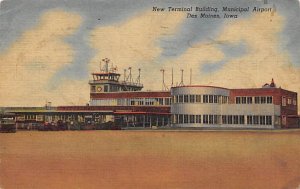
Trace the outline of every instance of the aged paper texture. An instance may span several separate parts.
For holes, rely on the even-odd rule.
[[[300,134],[299,101],[296,95],[300,93],[300,6],[298,0],[174,0],[63,0],[0,0],[0,111],[1,126],[0,141],[0,189],[21,188],[180,188],[188,189],[199,188],[259,188],[263,189],[300,188]]]

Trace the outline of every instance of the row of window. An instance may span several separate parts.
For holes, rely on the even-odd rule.
[[[91,101],[91,105],[96,106],[170,106],[171,102],[171,98],[127,98],[123,98],[121,99],[92,99]]]
[[[118,85],[104,85],[94,86],[95,85],[91,86],[90,91],[94,93],[95,92],[115,92],[122,91],[122,88]],[[137,91],[137,88],[135,87],[131,87],[127,86],[127,91]]]
[[[297,100],[295,99],[291,99],[293,98],[283,96],[282,99],[282,106],[286,106],[288,103],[288,105],[292,105],[292,103],[295,107],[297,104]]]
[[[256,124],[265,125],[272,125],[272,116],[256,116],[248,115],[247,118],[247,124],[253,124],[258,125]]]
[[[256,96],[258,97],[235,97],[235,103],[238,104],[253,104],[253,102],[256,104],[272,104],[273,102],[273,97],[271,96]],[[254,100],[252,99],[254,98]]]
[[[196,123],[211,124],[243,124],[247,123],[249,125],[253,125],[251,124],[258,125],[272,125],[272,116],[260,115],[261,116],[255,115],[246,115],[248,116],[240,115],[197,115],[179,114],[175,114],[173,117],[173,123],[176,124],[192,124]]]
[[[176,103],[224,103],[228,103],[228,96],[214,95],[176,95],[172,97],[173,102]]]
[[[16,116],[16,120],[19,121],[32,120],[39,121],[43,121],[44,119],[44,115],[37,115],[31,114],[33,115],[29,114],[31,115],[20,115]],[[54,115],[50,116],[46,116],[49,120],[49,118],[54,120],[54,119],[59,120],[64,120],[74,118],[74,115]],[[79,118],[79,115],[78,116]]]

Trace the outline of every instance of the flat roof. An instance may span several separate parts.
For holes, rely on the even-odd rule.
[[[184,86],[180,86],[170,87],[172,88],[176,88],[191,87],[205,87],[216,88],[230,90],[230,89],[222,87],[215,86],[205,85],[182,85]]]

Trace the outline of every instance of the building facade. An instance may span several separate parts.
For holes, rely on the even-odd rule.
[[[295,128],[299,127],[299,120],[297,102],[297,93],[289,91],[270,85],[261,88],[243,89],[228,89],[219,87],[194,85],[192,86],[184,86],[174,87],[171,89],[172,105],[171,103],[172,125],[174,127],[188,127],[211,128],[258,128],[265,129],[288,128]]]

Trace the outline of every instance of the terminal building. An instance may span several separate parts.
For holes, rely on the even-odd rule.
[[[255,128],[268,129],[291,128],[299,128],[299,120],[297,104],[297,93],[286,90],[277,87],[272,79],[271,84],[265,84],[262,88],[240,89],[229,89],[211,86],[200,86],[196,85],[173,87],[171,91],[172,100],[171,111],[173,127],[228,128]]]
[[[212,86],[190,85],[183,85],[172,87],[171,90],[153,91],[142,91],[143,87],[140,81],[140,68],[137,78],[134,80],[131,73],[132,69],[124,70],[123,80],[120,74],[116,72],[116,67],[109,67],[109,59],[103,59],[105,66],[101,67],[99,72],[92,73],[92,80],[89,81],[90,89],[90,102],[85,106],[62,106],[52,107],[50,103],[43,107],[9,107],[1,108],[4,112],[16,114],[16,123],[18,128],[33,129],[37,127],[42,127],[46,123],[65,123],[70,129],[72,125],[80,125],[87,129],[97,129],[99,125],[107,123],[112,123],[122,128],[158,128],[162,127],[173,128],[195,128],[204,129],[209,128],[266,129],[300,128],[300,123],[298,114],[297,99],[297,93],[276,87],[274,81],[259,88],[243,89],[230,89]]]

